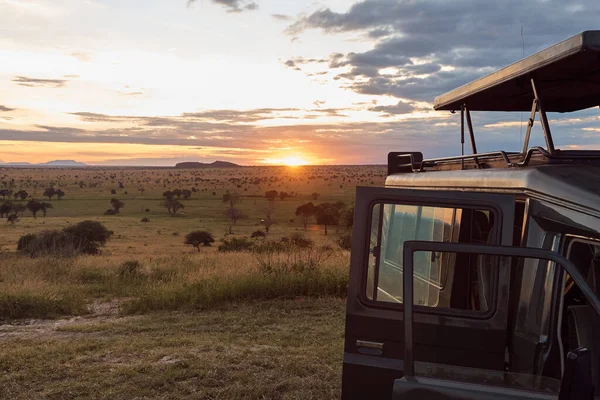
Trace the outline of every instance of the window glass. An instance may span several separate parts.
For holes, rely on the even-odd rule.
[[[405,241],[416,240],[443,242],[457,242],[462,241],[472,243],[478,242],[487,243],[491,230],[490,211],[440,207],[396,204],[376,204],[372,210],[372,219],[366,292],[368,299],[391,303],[402,303],[402,275],[403,249]],[[492,273],[490,271],[478,272],[483,261],[469,255],[457,260],[455,254],[428,254],[420,253],[415,255],[415,304],[430,307],[455,308],[479,310],[486,310]],[[457,262],[461,263],[461,268],[456,268]]]

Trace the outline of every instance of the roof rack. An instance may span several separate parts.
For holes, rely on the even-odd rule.
[[[514,152],[499,151],[441,158],[428,159],[424,160],[421,152],[389,152],[388,157],[388,175],[411,172],[424,172],[428,170],[457,169],[465,169],[465,161],[471,163],[468,169],[476,168],[481,169],[504,167],[527,167],[537,155],[536,164],[567,164],[600,162],[600,150],[558,150],[554,153],[550,153],[544,148],[537,146],[529,149],[523,158],[522,153]]]
[[[520,167],[529,165],[533,159],[541,159],[548,163],[568,163],[600,160],[600,151],[561,151],[555,147],[546,112],[569,112],[600,105],[600,29],[581,33],[486,76],[437,97],[434,102],[434,110],[448,110],[453,113],[460,109],[461,115],[461,125],[460,138],[462,150],[462,156],[424,160],[421,152],[393,152],[388,155],[388,173],[417,172],[460,162],[460,168]],[[478,154],[470,111],[531,111],[521,153],[502,151]],[[538,147],[529,148],[530,137],[537,113],[539,117],[547,148]],[[465,129],[468,130],[472,154],[465,155]]]

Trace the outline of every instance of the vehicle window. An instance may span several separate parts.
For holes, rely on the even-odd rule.
[[[443,207],[396,204],[376,204],[372,210],[372,219],[366,291],[367,297],[371,300],[388,303],[402,303],[402,262],[404,242],[410,240],[419,240],[445,242],[487,243],[491,233],[491,213],[487,210],[478,210]],[[415,256],[415,304],[420,306],[485,311],[489,302],[492,274],[488,268],[481,272],[483,260],[467,255],[459,259],[453,254],[436,254],[428,256],[422,253]]]

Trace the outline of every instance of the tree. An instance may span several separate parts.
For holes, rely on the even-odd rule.
[[[295,214],[296,216],[300,217],[303,225],[304,230],[307,230],[308,223],[311,217],[315,215],[316,215],[317,209],[313,203],[311,202],[310,202],[297,207]]]
[[[353,227],[354,217],[354,206],[352,206],[349,208],[344,209],[341,213],[341,222],[344,227],[349,229]]]
[[[20,213],[22,217],[23,213],[27,210],[27,208],[26,204],[22,203],[15,203],[17,204],[13,204],[12,208],[15,213]]]
[[[120,209],[124,207],[125,205],[126,204],[122,201],[115,198],[112,198],[110,201],[111,205],[117,215],[118,214],[120,213]]]
[[[4,203],[0,205],[0,218],[7,217],[8,217],[11,212],[13,211],[13,204],[9,201],[5,201]]]
[[[205,247],[209,247],[215,241],[213,236],[210,232],[206,231],[198,230],[199,231],[194,231],[187,234],[184,241],[184,244],[194,246],[200,252],[200,245],[203,245]]]
[[[30,195],[24,190],[20,190],[14,194],[14,199],[26,200],[25,199]]]
[[[176,195],[179,200],[182,194],[182,190],[180,189],[176,189],[172,191],[172,192],[175,197]]]
[[[173,199],[174,195],[171,191],[168,190],[162,193],[163,197],[165,197],[167,199]]]
[[[41,202],[39,203],[40,207],[41,212],[42,211],[44,219],[46,217],[47,213],[48,210],[53,208],[53,206],[51,203]]]
[[[265,193],[265,197],[266,197],[268,201],[274,201],[277,197],[279,193],[275,190],[270,190],[266,192]]]
[[[189,189],[185,189],[181,191],[182,195],[183,195],[184,199],[188,199],[192,194],[192,191],[188,190]]]
[[[243,219],[248,217],[240,210],[236,208],[231,208],[231,207],[227,209],[226,208],[225,214],[231,221],[232,225],[236,225],[238,220]]]
[[[183,204],[177,200],[172,198],[167,198],[162,202],[162,206],[167,209],[167,210],[172,216],[175,215],[178,210],[183,209],[185,208],[184,204]]]
[[[340,217],[341,211],[344,205],[341,201],[336,203],[325,203],[319,204],[316,208],[316,213],[317,225],[324,225],[324,232],[326,236],[328,233],[328,226],[334,226],[339,224]]]
[[[65,192],[63,190],[59,189],[58,188],[55,192],[56,197],[57,195],[58,200],[60,200],[65,194]]]
[[[42,207],[41,203],[36,200],[33,199],[29,201],[26,206],[29,211],[32,212],[34,219],[37,218],[36,213],[40,211]]]
[[[6,199],[7,196],[11,196],[12,192],[10,189],[1,189],[0,192],[0,196],[4,197],[2,198],[5,199]]]
[[[312,200],[316,201],[320,196],[320,194],[316,192],[313,192],[311,195]]]
[[[267,214],[266,218],[261,221],[265,227],[266,234],[268,234],[270,230],[270,227],[275,224],[275,222],[272,217],[271,214],[270,210]]]
[[[289,197],[289,194],[287,192],[283,191],[279,193],[279,196],[281,200],[283,200],[288,197]]]
[[[230,208],[234,208],[235,204],[237,204],[240,200],[240,194],[235,191],[232,192],[228,191],[223,195],[222,199],[223,203],[228,203]]]
[[[43,193],[43,197],[48,197],[49,200],[53,199],[51,198],[56,195],[56,191],[53,187],[49,187],[48,189],[47,187]]]
[[[19,219],[17,215],[18,214],[11,214],[7,216],[7,222],[13,225],[20,220]]]

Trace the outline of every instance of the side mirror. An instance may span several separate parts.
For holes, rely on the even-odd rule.
[[[594,387],[592,377],[592,373],[591,352],[586,348],[582,347],[569,352],[566,358],[565,369],[562,381],[558,400],[574,400],[578,399],[585,400],[589,400],[593,399],[594,391]]]

